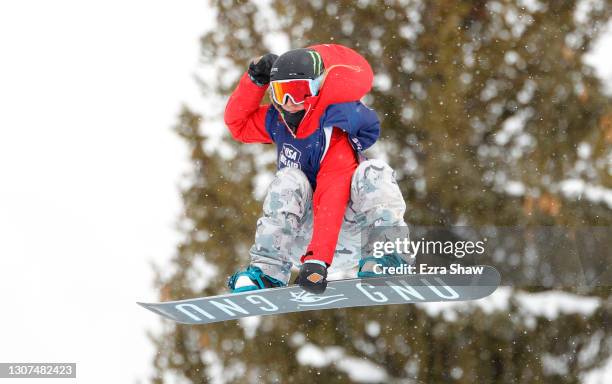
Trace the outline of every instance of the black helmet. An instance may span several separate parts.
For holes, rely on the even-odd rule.
[[[311,49],[300,48],[289,51],[283,54],[273,63],[270,74],[270,81],[294,79],[315,79],[323,73],[324,69],[322,59],[319,53]]]

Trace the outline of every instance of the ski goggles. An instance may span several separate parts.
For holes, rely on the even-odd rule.
[[[295,104],[300,104],[304,103],[306,98],[317,94],[322,80],[322,75],[315,79],[294,79],[271,81],[270,86],[272,98],[278,105],[284,105],[289,98]]]

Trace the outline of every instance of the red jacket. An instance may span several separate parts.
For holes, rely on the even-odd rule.
[[[331,265],[343,218],[350,196],[351,178],[358,164],[353,147],[349,142],[347,134],[338,128],[333,128],[329,148],[320,165],[316,178],[316,186],[313,197],[314,226],[312,238],[306,253],[301,260],[316,259]],[[320,128],[319,122],[327,107],[332,104],[357,101],[371,89],[373,74],[371,68],[365,59],[353,50],[340,45],[325,44],[309,47],[320,53],[324,64],[326,75],[318,95],[306,99],[305,107],[308,112],[304,117],[297,130],[296,138],[305,138]],[[268,86],[256,86],[245,73],[229,99],[226,107],[224,119],[232,135],[236,140],[246,143],[273,143],[266,129],[265,121],[269,108],[275,108],[269,104],[260,105]]]

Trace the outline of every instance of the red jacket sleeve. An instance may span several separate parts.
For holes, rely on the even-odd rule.
[[[244,143],[273,143],[265,128],[265,117],[270,105],[260,105],[261,101],[265,94],[267,86],[260,87],[252,82],[246,72],[242,77],[237,87],[229,98],[224,115],[224,120],[230,131],[233,138]]]
[[[351,178],[358,165],[354,152],[348,140],[347,134],[334,127],[328,150],[321,164],[317,177],[317,184],[313,198],[313,214],[314,218],[312,239],[305,254],[300,261],[304,262],[309,259],[319,260],[331,265],[347,205],[350,197]]]

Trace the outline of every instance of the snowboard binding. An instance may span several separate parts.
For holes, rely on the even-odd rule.
[[[374,271],[374,266],[378,264],[382,267],[399,267],[403,264],[405,264],[405,261],[395,253],[391,253],[393,254],[388,254],[381,257],[370,256],[363,258],[359,261],[359,270],[357,274],[357,278],[368,278],[373,277],[384,276],[384,274],[379,274]]]
[[[236,272],[231,276],[229,278],[227,284],[232,293],[236,293],[255,290],[286,286],[286,284],[279,280],[265,274],[262,271],[259,267],[249,265],[245,271]]]

